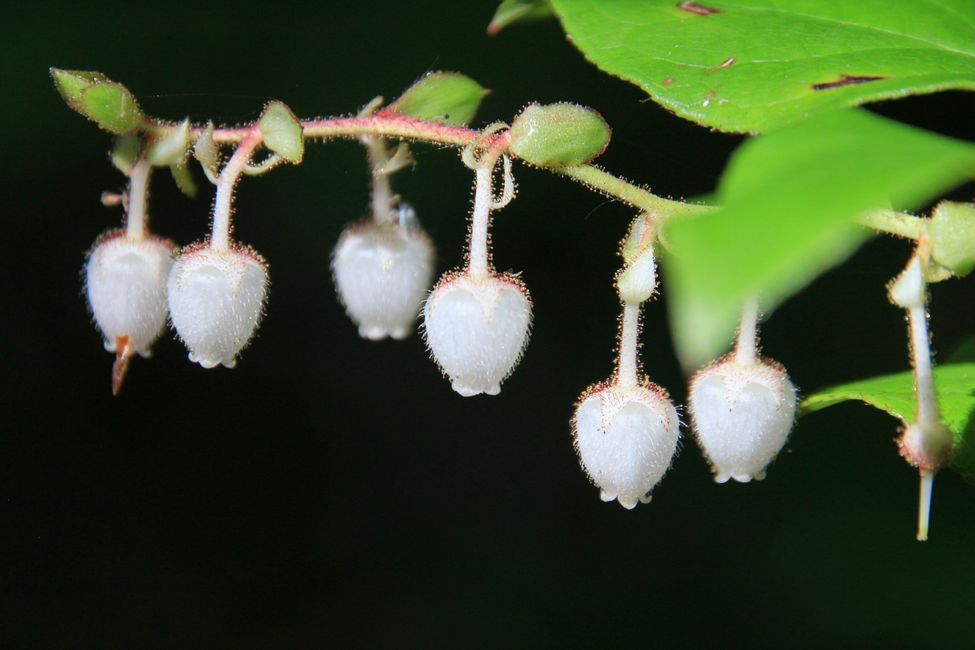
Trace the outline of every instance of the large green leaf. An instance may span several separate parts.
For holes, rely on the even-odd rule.
[[[758,132],[801,119],[818,110],[949,89],[975,89],[975,4],[970,0],[706,0],[685,3],[673,0],[552,0],[555,10],[573,44],[600,69],[638,85],[659,103],[683,117],[713,128],[739,132]]]
[[[954,438],[954,451],[950,465],[971,480],[975,481],[975,346],[970,343],[959,354],[953,355],[949,364],[936,367],[934,372],[936,389],[944,423],[952,431]],[[912,372],[899,373],[871,378],[825,389],[807,397],[801,404],[799,412],[800,417],[849,400],[861,401],[884,411],[906,423],[910,422],[915,416],[916,402]]]
[[[809,120],[747,141],[734,155],[721,180],[717,198],[725,208],[702,217],[672,219],[662,234],[672,253],[664,260],[671,320],[678,353],[686,366],[694,367],[719,355],[730,342],[743,302],[754,295],[766,311],[804,286],[818,274],[846,258],[867,234],[850,223],[858,214],[890,204],[899,209],[911,209],[975,174],[975,146],[893,122],[860,110],[843,110],[820,115]]]

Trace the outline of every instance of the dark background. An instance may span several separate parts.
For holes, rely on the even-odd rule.
[[[517,167],[520,197],[495,219],[495,258],[499,268],[521,270],[535,300],[535,331],[525,359],[498,397],[460,398],[439,375],[419,341],[362,342],[336,302],[328,269],[329,253],[343,225],[362,216],[369,196],[364,155],[355,143],[311,144],[304,164],[242,183],[235,235],[256,247],[271,263],[272,285],[266,320],[235,370],[202,370],[168,334],[151,361],[138,360],[119,399],[109,393],[110,362],[85,309],[79,274],[86,250],[102,230],[119,224],[121,211],[100,206],[99,193],[124,186],[105,158],[111,138],[62,105],[47,76],[47,67],[98,69],[130,87],[151,115],[231,123],[254,119],[267,99],[283,99],[301,116],[351,113],[378,93],[391,98],[428,69],[462,70],[492,89],[477,124],[512,118],[527,101],[572,100],[598,108],[616,129],[604,165],[674,197],[708,193],[740,137],[712,133],[665,113],[634,88],[590,68],[553,22],[516,28],[490,39],[484,32],[495,2],[325,2],[301,9],[282,3],[208,4],[188,9],[160,2],[60,7],[31,2],[6,15],[2,45],[4,230],[2,238],[5,394],[0,442],[0,646],[11,648],[477,648],[796,647],[975,647],[975,489],[947,470],[936,481],[931,541],[914,542],[917,480],[892,443],[898,422],[861,405],[843,405],[801,421],[764,483],[717,486],[689,438],[651,503],[632,512],[601,502],[577,465],[567,426],[574,399],[586,386],[610,374],[618,308],[610,280],[631,211],[550,174]],[[764,327],[765,352],[783,363],[802,390],[907,367],[904,318],[885,298],[884,285],[907,261],[908,244],[883,238],[785,304]],[[417,166],[395,180],[436,242],[444,271],[461,260],[471,179],[454,152],[417,145]],[[185,244],[204,235],[211,194],[188,201],[162,172],[156,176],[151,206],[155,230]],[[972,96],[953,93],[880,105],[888,115],[972,141]],[[971,278],[933,286],[932,323],[936,350],[947,353],[974,329]],[[682,402],[686,390],[666,331],[666,295],[647,309],[643,354],[649,375]],[[972,185],[953,196],[971,199]]]

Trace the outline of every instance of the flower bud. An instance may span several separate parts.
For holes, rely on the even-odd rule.
[[[140,240],[127,238],[123,230],[114,230],[103,235],[92,250],[85,267],[85,284],[88,301],[96,323],[104,337],[106,351],[117,352],[119,345],[128,347],[143,356],[150,355],[150,348],[165,327],[167,311],[166,294],[166,279],[172,264],[173,242],[157,237],[146,237]]]
[[[400,206],[400,223],[380,223],[370,219],[350,226],[343,232],[335,249],[332,260],[333,277],[339,297],[349,316],[359,327],[359,334],[364,338],[378,340],[389,336],[396,339],[406,338],[412,331],[415,319],[432,280],[433,247],[415,219],[415,213],[407,206]]]
[[[215,250],[204,244],[181,251],[168,278],[169,304],[172,322],[178,334],[189,350],[189,359],[207,369],[221,364],[231,369],[236,364],[236,356],[250,340],[262,315],[268,280],[266,263],[256,252],[246,247],[236,246],[227,250]]]
[[[951,454],[953,443],[953,435],[950,429],[942,424],[936,422],[922,426],[918,423],[913,423],[905,428],[897,442],[900,453],[909,464],[921,470],[935,472],[945,465]]]
[[[677,411],[664,390],[653,384],[623,387],[612,384],[600,384],[583,393],[577,405],[573,418],[574,443],[582,466],[592,481],[600,490],[601,499],[608,502],[617,499],[624,508],[633,509],[638,502],[649,503],[651,491],[668,469],[676,450],[679,434]]]
[[[530,296],[521,281],[512,275],[494,273],[476,277],[465,271],[446,273],[424,303],[424,335],[432,356],[444,374],[450,378],[454,390],[465,397],[483,393],[494,395],[500,393],[500,383],[510,375],[520,358],[527,343],[532,315]]]
[[[794,422],[796,403],[796,390],[781,366],[769,360],[747,363],[739,362],[730,357],[698,372],[690,384],[689,404],[692,421],[699,445],[711,464],[715,482],[723,483],[732,478],[740,482],[764,479],[766,467],[783,447]]]
[[[631,223],[628,234],[621,244],[620,254],[624,261],[624,265],[616,275],[615,281],[618,294],[624,303],[639,304],[646,301],[653,295],[657,285],[656,267],[653,248],[655,236],[652,215],[645,213],[637,216]]]

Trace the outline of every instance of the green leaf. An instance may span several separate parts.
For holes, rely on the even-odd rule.
[[[932,245],[932,255],[935,262],[951,271],[955,275],[962,277],[968,274],[975,266],[975,203],[957,203],[945,201],[937,206],[927,227],[927,232]]]
[[[267,148],[276,153],[289,162],[300,163],[303,157],[304,144],[301,123],[291,110],[283,102],[273,101],[266,106],[258,124],[263,137],[264,144]]]
[[[214,125],[211,120],[206,126],[203,132],[198,136],[193,148],[193,155],[200,163],[209,180],[216,185],[217,173],[217,169],[219,162],[219,152],[218,147],[213,138]]]
[[[890,202],[895,208],[910,209],[938,195],[975,174],[975,146],[902,125],[856,109],[832,112],[745,142],[733,157],[720,182],[717,199],[726,207],[705,216],[670,220],[664,227],[663,240],[673,252],[665,260],[671,324],[679,356],[686,367],[695,367],[718,356],[729,343],[745,300],[754,295],[766,311],[797,291],[822,272],[846,258],[868,233],[850,224],[857,215]]]
[[[185,160],[169,165],[170,172],[178,188],[188,197],[193,198],[196,196],[198,189],[196,182],[193,177]]]
[[[935,367],[934,373],[936,390],[944,424],[950,429],[953,435],[953,454],[950,461],[950,466],[963,474],[969,480],[975,481],[975,360],[968,362],[953,363]],[[825,389],[807,397],[800,405],[799,413],[800,417],[849,400],[859,400],[884,411],[906,423],[914,420],[916,407],[913,374],[909,371],[849,383]]]
[[[189,119],[185,118],[179,125],[151,144],[147,152],[147,161],[154,166],[169,166],[177,164],[185,159],[189,137]]]
[[[82,95],[83,91],[93,84],[111,81],[100,72],[92,71],[66,70],[51,68],[50,72],[55,83],[55,87],[68,105],[75,110],[87,116],[87,114],[83,108]]]
[[[111,160],[114,166],[124,174],[128,176],[136,162],[141,154],[143,144],[141,138],[136,134],[130,133],[117,137],[111,155]]]
[[[488,34],[495,35],[505,28],[514,23],[547,18],[555,14],[550,0],[504,0],[497,8],[487,29]]]
[[[609,143],[611,130],[600,114],[589,108],[564,102],[545,105],[534,103],[526,107],[515,119],[512,125],[510,151],[516,156],[529,163],[542,167],[560,167],[587,163],[601,154]]]
[[[133,95],[122,85],[112,82],[99,82],[88,86],[80,92],[80,111],[103,128],[111,133],[120,134],[131,132],[138,128],[144,119]]]
[[[489,91],[472,79],[460,73],[448,72],[432,72],[419,79],[385,110],[424,120],[433,121],[451,125],[465,125],[473,118],[481,102]]]
[[[847,107],[873,101],[954,89],[975,90],[975,13],[971,0],[817,0],[702,0],[693,3],[674,0],[552,0],[570,41],[598,68],[639,86],[659,103],[680,116],[709,127],[736,132],[760,132],[802,119],[822,109]]]

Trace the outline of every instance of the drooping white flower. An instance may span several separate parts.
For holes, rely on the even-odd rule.
[[[405,338],[411,333],[423,300],[429,290],[433,273],[433,246],[417,222],[412,209],[402,204],[398,212],[399,222],[378,222],[371,218],[350,226],[344,230],[335,249],[332,260],[333,277],[339,297],[349,316],[358,326],[360,337],[378,340],[388,336],[397,339]]]
[[[454,390],[465,397],[484,393],[490,395],[499,394],[501,382],[510,375],[520,359],[528,340],[532,316],[531,301],[526,288],[518,278],[508,274],[493,273],[475,276],[466,271],[447,273],[438,283],[424,304],[424,335],[432,356],[441,369],[450,379]]]
[[[597,385],[582,394],[573,417],[574,444],[582,466],[591,480],[599,488],[602,501],[618,500],[624,508],[633,509],[638,502],[649,503],[651,491],[667,471],[675,453],[679,436],[679,423],[676,409],[663,389],[653,384],[623,386],[610,383]]]
[[[733,479],[740,482],[764,479],[766,467],[782,449],[793,425],[796,405],[796,390],[783,368],[770,360],[760,360],[744,363],[730,357],[698,372],[691,382],[689,404],[693,427],[700,446],[711,463],[715,481],[721,483]]]
[[[149,356],[151,347],[165,327],[167,314],[166,281],[172,262],[173,242],[150,235],[139,239],[127,237],[124,230],[112,230],[98,239],[85,265],[85,285],[88,302],[97,325],[103,335],[106,351],[115,352],[126,347],[143,356]]]
[[[169,305],[172,322],[179,336],[188,348],[190,360],[198,363],[205,368],[212,368],[221,364],[229,368],[235,367],[237,356],[250,340],[262,315],[268,281],[267,267],[263,258],[250,248],[236,245],[225,250],[217,250],[205,245],[198,245],[180,252],[168,278]]]

